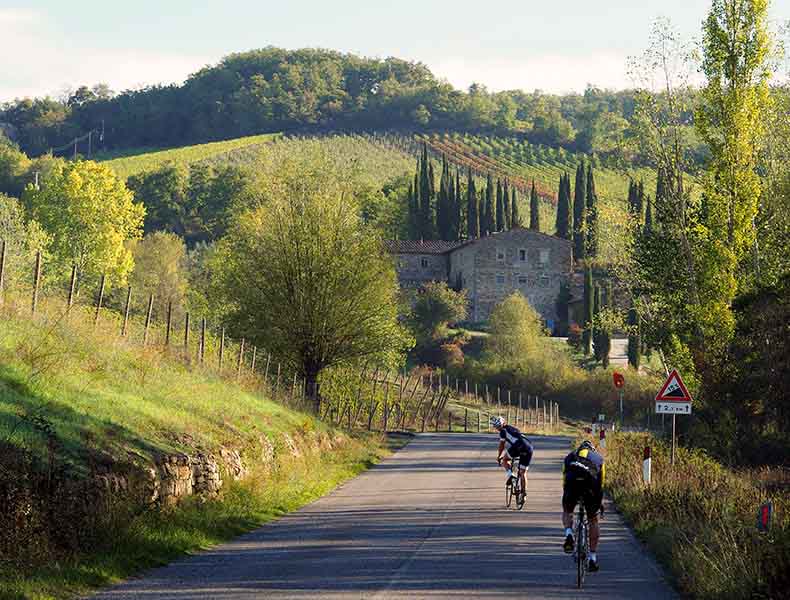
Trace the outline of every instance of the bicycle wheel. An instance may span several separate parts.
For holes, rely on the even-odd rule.
[[[582,508],[579,513],[576,538],[577,542],[576,554],[577,572],[577,587],[582,588],[586,572],[587,564],[587,532],[586,523],[584,519],[584,512]]]
[[[509,486],[507,481],[505,487],[505,494],[506,508],[511,506],[514,494],[513,490],[514,486],[512,483]]]
[[[516,507],[518,510],[522,510],[524,506],[525,502],[525,496],[526,492],[521,486],[520,481],[519,481],[517,490],[516,495]]]

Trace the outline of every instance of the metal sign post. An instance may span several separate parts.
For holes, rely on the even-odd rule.
[[[692,399],[678,371],[673,369],[659,392],[656,396],[656,414],[672,414],[672,432],[671,463],[673,466],[675,462],[676,440],[676,416],[679,414],[691,414]]]
[[[615,387],[619,390],[619,403],[620,425],[622,429],[624,419],[623,412],[623,399],[624,393],[623,389],[625,384],[625,379],[623,375],[616,371],[613,374],[613,383]]]

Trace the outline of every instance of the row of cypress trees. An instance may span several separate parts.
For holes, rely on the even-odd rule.
[[[442,156],[439,189],[436,190],[434,165],[428,155],[427,145],[423,144],[422,150],[417,162],[415,173],[409,188],[409,204],[408,225],[409,235],[414,239],[423,239],[453,241],[475,238],[524,226],[520,213],[517,189],[506,180],[495,180],[489,173],[484,188],[478,191],[476,181],[470,169],[466,173],[465,190],[462,186],[460,171],[457,167],[453,170],[446,156]],[[538,193],[533,179],[530,191],[529,228],[537,231],[541,229]]]

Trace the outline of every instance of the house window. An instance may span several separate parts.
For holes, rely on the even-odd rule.
[[[519,286],[526,286],[528,282],[528,278],[525,276],[519,276],[518,278],[518,282]]]
[[[504,248],[500,248],[498,246],[496,250],[497,258],[497,262],[505,262],[505,258],[506,256]]]
[[[421,260],[421,267],[424,268],[424,269],[429,267],[429,262],[427,258],[426,257],[422,257]]]
[[[526,262],[527,260],[527,250],[523,248],[519,249],[519,261],[522,262]]]
[[[501,288],[505,283],[505,275],[499,272],[496,276],[496,284],[498,288]]]
[[[545,288],[549,287],[550,283],[550,278],[546,275],[542,275],[539,280],[540,284],[541,287]]]
[[[547,249],[540,249],[539,254],[539,263],[542,265],[547,265],[549,261],[549,250]]]

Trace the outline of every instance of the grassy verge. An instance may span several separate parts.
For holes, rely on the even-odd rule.
[[[619,508],[662,563],[667,567],[680,591],[692,597],[704,599],[733,598],[785,598],[790,582],[790,503],[786,489],[772,489],[760,484],[747,473],[732,473],[701,451],[678,448],[674,469],[670,464],[668,447],[649,435],[633,433],[608,436],[606,449],[608,489]],[[774,519],[771,531],[762,534],[756,530],[758,507],[767,500],[773,501]],[[653,459],[651,487],[642,485],[642,452],[645,445],[651,445]]]
[[[381,437],[349,438],[338,450],[312,454],[297,459],[284,456],[270,469],[258,469],[243,481],[231,483],[218,499],[202,503],[194,497],[174,510],[163,512],[146,512],[123,524],[119,523],[89,552],[25,571],[0,569],[0,600],[27,599],[71,598],[95,588],[113,583],[147,568],[162,565],[178,557],[204,549],[252,529],[318,498],[379,460],[389,450]]]
[[[345,435],[308,414],[297,412],[267,398],[258,379],[241,377],[238,382],[217,376],[216,370],[183,360],[180,349],[151,344],[145,348],[119,335],[118,323],[104,315],[97,326],[75,310],[67,322],[53,303],[44,303],[34,319],[7,296],[0,308],[0,540],[0,598],[69,598],[235,536],[307,503],[376,462],[389,451],[387,441],[379,435]],[[245,480],[226,484],[217,500],[189,499],[177,508],[163,512],[144,511],[122,498],[101,516],[86,515],[81,499],[68,496],[68,483],[90,474],[97,464],[148,466],[156,455],[173,453],[216,453],[220,447],[238,450],[251,472]],[[290,453],[285,434],[311,440],[298,457]],[[256,464],[266,440],[274,447],[274,459]]]

